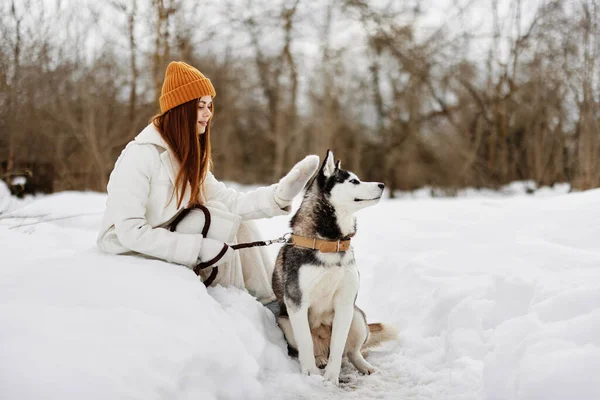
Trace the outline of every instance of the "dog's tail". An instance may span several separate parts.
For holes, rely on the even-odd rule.
[[[394,340],[398,338],[398,334],[397,330],[393,327],[380,323],[368,323],[369,335],[366,342],[363,344],[362,349],[366,349],[368,348],[377,346],[383,342]]]

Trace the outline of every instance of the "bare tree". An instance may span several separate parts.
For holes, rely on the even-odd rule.
[[[11,0],[10,7],[10,14],[14,27],[14,36],[11,42],[12,60],[12,64],[10,67],[11,75],[9,79],[7,108],[8,128],[8,155],[6,169],[6,173],[13,174],[15,167],[15,133],[17,126],[17,119],[15,118],[18,108],[18,100],[21,77],[21,56],[23,41],[23,20],[31,8],[31,1],[27,0],[21,4],[22,9],[18,9],[15,0]]]
[[[247,183],[273,181],[305,153],[333,148],[346,165],[367,179],[384,180],[392,191],[429,185],[451,193],[463,185],[496,187],[514,180],[532,180],[541,185],[567,181],[580,190],[600,186],[600,140],[598,136],[600,115],[600,35],[597,0],[579,0],[569,5],[562,0],[543,1],[533,15],[525,12],[526,1],[511,0],[507,13],[497,0],[487,2],[491,26],[482,32],[459,29],[448,21],[424,31],[419,20],[427,14],[427,4],[368,0],[330,0],[322,2],[252,0],[217,2],[209,6],[224,12],[226,25],[197,20],[186,11],[199,3],[176,0],[107,0],[76,7],[58,1],[53,9],[44,0],[9,0],[0,3],[0,173],[31,170],[31,181],[46,182],[28,190],[92,189],[103,190],[117,155],[156,110],[167,62],[178,58],[196,66],[211,78],[218,92],[212,138],[215,164],[221,178]],[[447,20],[466,20],[476,2],[450,6]],[[486,59],[471,59],[471,42],[492,43]],[[105,33],[117,13],[121,35]],[[344,44],[337,35],[341,26],[350,38]],[[308,41],[317,42],[317,52],[306,47]],[[53,26],[67,27],[54,35]]]
[[[293,32],[296,14],[301,0],[284,0],[274,22],[267,23],[257,20],[258,15],[253,15],[246,18],[239,18],[232,15],[232,21],[241,25],[249,35],[251,44],[254,51],[254,61],[262,92],[267,101],[267,111],[266,116],[268,123],[267,133],[269,140],[272,144],[272,178],[276,179],[282,175],[286,167],[286,152],[294,138],[293,133],[297,131],[297,107],[298,85],[298,73],[292,50],[294,37]],[[267,51],[261,38],[266,36],[263,30],[273,24],[281,29],[282,41],[281,47],[271,55]],[[267,19],[266,14],[261,17]]]
[[[576,123],[577,153],[578,165],[577,169],[576,186],[582,189],[587,189],[600,186],[600,176],[598,172],[600,165],[599,157],[600,149],[600,139],[598,138],[600,113],[598,91],[594,92],[594,87],[598,87],[598,66],[600,47],[599,11],[597,2],[593,0],[580,0],[580,13],[579,36],[582,41],[578,56],[579,66],[572,66],[575,78],[572,87],[577,103],[579,117]]]
[[[172,17],[177,11],[180,3],[175,0],[152,0],[152,9],[154,13],[155,22],[154,31],[154,51],[152,57],[152,64],[154,88],[154,98],[158,101],[161,91],[164,74],[164,70],[171,57],[170,28]]]
[[[135,34],[136,22],[138,9],[137,4],[137,0],[123,1],[125,0],[110,0],[110,4],[116,9],[125,15],[127,23],[126,24],[126,30],[128,38],[129,49],[130,69],[129,108],[129,117],[131,121],[135,121],[137,106],[137,83],[139,79],[139,71],[137,65],[137,42]]]

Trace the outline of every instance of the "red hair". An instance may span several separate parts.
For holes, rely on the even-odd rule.
[[[207,173],[212,165],[210,139],[210,125],[211,117],[203,134],[198,134],[198,105],[199,99],[194,99],[173,108],[164,113],[153,116],[151,121],[168,144],[180,164],[180,169],[176,177],[173,195],[177,196],[177,208],[181,206],[185,192],[186,185],[189,181],[191,189],[191,196],[188,206],[200,204],[203,193],[203,184]]]

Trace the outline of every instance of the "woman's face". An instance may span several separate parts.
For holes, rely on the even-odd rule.
[[[198,102],[198,108],[197,117],[198,125],[197,123],[198,129],[198,134],[202,134],[205,133],[208,122],[212,116],[212,97],[209,95],[200,98]]]

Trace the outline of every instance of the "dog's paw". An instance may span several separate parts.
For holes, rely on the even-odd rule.
[[[326,357],[322,356],[317,356],[316,359],[316,365],[319,369],[323,369],[327,366],[328,360]]]
[[[362,374],[369,375],[373,374],[377,372],[377,369],[371,365],[365,362],[366,365],[361,366],[361,368],[357,368]]]
[[[318,369],[316,365],[308,367],[302,367],[302,373],[305,375],[320,375],[320,372],[319,367]]]
[[[339,377],[340,373],[339,369],[327,368],[325,370],[324,379],[336,385],[339,385]]]

